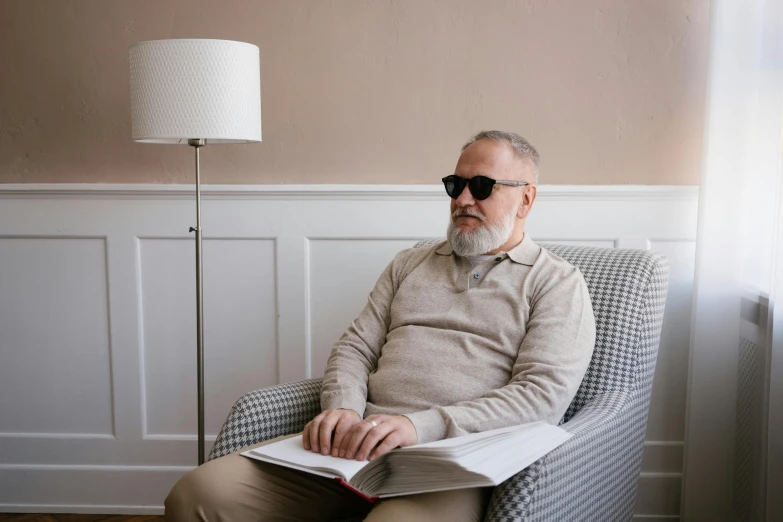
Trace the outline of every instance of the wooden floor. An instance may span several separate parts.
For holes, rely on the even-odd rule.
[[[153,522],[163,522],[163,517],[151,515],[49,515],[45,515],[37,513],[0,513],[0,519],[4,522],[19,522],[23,520],[26,522]]]

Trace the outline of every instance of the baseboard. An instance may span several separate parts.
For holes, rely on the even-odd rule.
[[[134,506],[112,505],[80,505],[58,504],[0,504],[0,513],[4,514],[9,513],[84,514],[119,515],[164,515],[164,506]]]

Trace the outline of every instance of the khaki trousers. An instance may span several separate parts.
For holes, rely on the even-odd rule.
[[[328,521],[359,517],[372,522],[409,521],[432,521],[479,522],[483,517],[492,488],[474,488],[397,497],[370,504],[334,480],[250,459],[236,452],[206,463],[185,475],[174,487],[165,501],[165,521],[172,522]],[[248,448],[258,447],[286,437],[281,437]]]

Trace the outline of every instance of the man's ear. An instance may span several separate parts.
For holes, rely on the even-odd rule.
[[[528,185],[523,188],[523,194],[517,210],[517,217],[520,219],[526,219],[532,209],[534,203],[537,195],[537,186],[533,185]]]

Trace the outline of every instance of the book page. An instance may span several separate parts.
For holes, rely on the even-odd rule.
[[[534,430],[545,424],[542,420],[522,425],[515,425],[503,428],[468,434],[460,437],[449,438],[427,443],[407,447],[410,448],[457,448],[468,447],[475,443],[481,444],[488,439],[504,437],[508,434]]]
[[[317,454],[304,449],[301,435],[285,439],[278,442],[243,452],[242,455],[259,460],[332,478],[341,477],[348,481],[360,470],[367,465],[370,461],[358,461]]]

